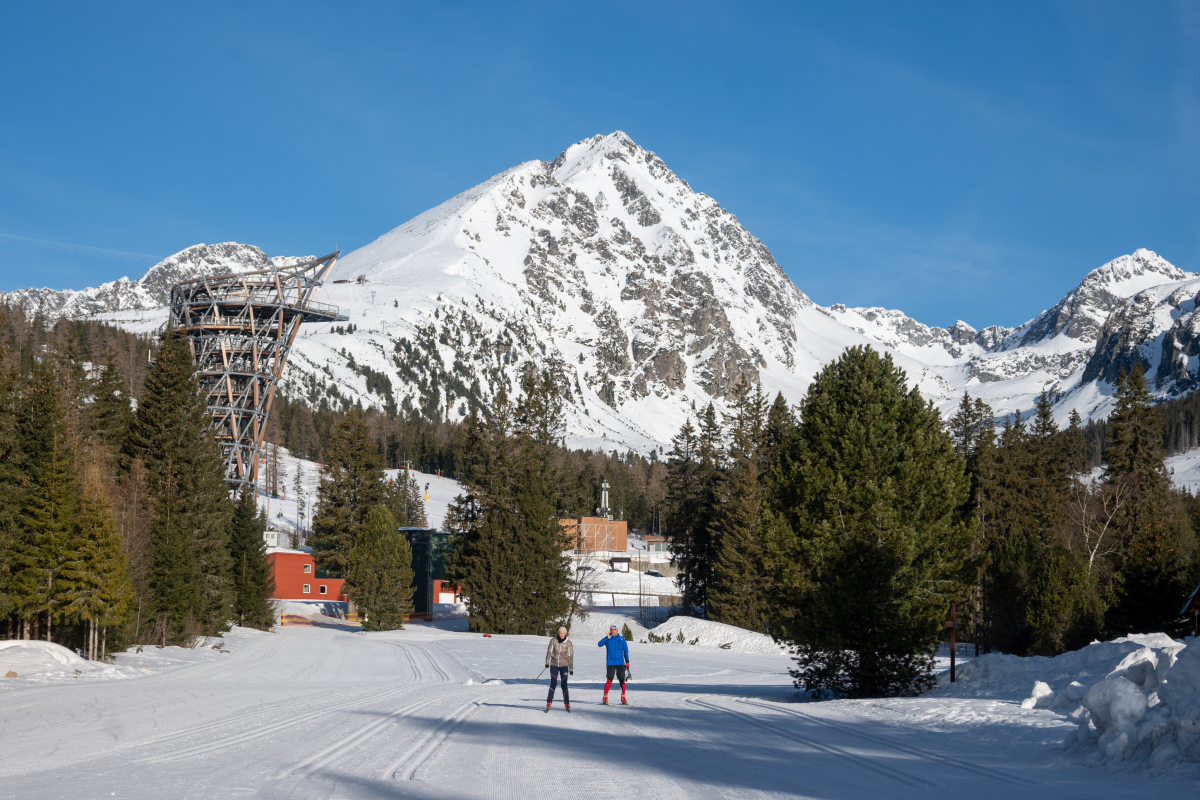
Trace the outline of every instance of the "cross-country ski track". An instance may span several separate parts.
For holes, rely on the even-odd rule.
[[[225,638],[228,654],[202,653],[203,659],[133,677],[49,682],[11,679],[0,684],[0,798],[380,798],[702,798],[798,797],[847,798],[970,796],[974,800],[1020,796],[1022,800],[1193,795],[1189,782],[1082,766],[1058,745],[1069,727],[1059,718],[1003,701],[927,697],[868,701],[804,702],[791,687],[786,656],[750,654],[676,644],[632,644],[631,707],[622,707],[614,687],[609,708],[600,705],[605,660],[594,635],[576,635],[571,715],[562,710],[561,691],[550,714],[543,713],[548,679],[533,680],[542,668],[546,641],[538,637],[489,637],[415,625],[401,632],[369,633],[313,628],[285,628],[266,635],[243,631]]]

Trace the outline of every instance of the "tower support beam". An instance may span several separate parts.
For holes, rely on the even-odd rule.
[[[302,322],[326,322],[348,319],[338,308],[313,301],[341,252],[336,253],[287,267],[196,279],[172,286],[169,318],[160,331],[162,337],[187,339],[221,449],[227,485],[231,493],[237,493],[247,486],[256,491],[263,438],[273,397]]]

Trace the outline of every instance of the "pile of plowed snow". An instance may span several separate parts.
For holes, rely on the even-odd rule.
[[[1145,634],[1101,642],[1051,658],[987,654],[961,667],[956,684],[948,684],[948,674],[939,675],[939,687],[927,694],[934,696],[1020,698],[1022,708],[1062,715],[1076,725],[1063,742],[1068,751],[1094,765],[1126,763],[1161,773],[1184,763],[1200,763],[1200,647],[1190,647],[1163,634]]]
[[[733,652],[779,655],[787,652],[785,647],[777,643],[770,637],[764,634],[717,622],[690,617],[676,616],[655,627],[651,632],[657,637],[669,636],[672,643],[721,649]]]
[[[65,647],[54,643],[36,640],[0,640],[0,676],[13,672],[17,678],[40,677],[61,677],[95,673],[116,672],[113,668],[98,661],[88,661]]]

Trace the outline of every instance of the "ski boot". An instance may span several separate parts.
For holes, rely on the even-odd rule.
[[[609,705],[609,701],[607,696],[604,696],[602,700],[602,704],[605,705]]]
[[[621,700],[621,704],[624,705],[629,705],[628,701],[624,695],[622,695]]]
[[[552,702],[547,702],[544,712],[547,713],[551,710],[552,704]]]
[[[569,703],[565,703],[567,704],[564,704],[565,709],[569,714],[571,710]]]

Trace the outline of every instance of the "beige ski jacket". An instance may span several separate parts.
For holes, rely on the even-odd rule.
[[[559,642],[556,636],[551,638],[547,651],[546,657],[546,661],[550,666],[563,667],[573,670],[573,642],[569,639]]]

